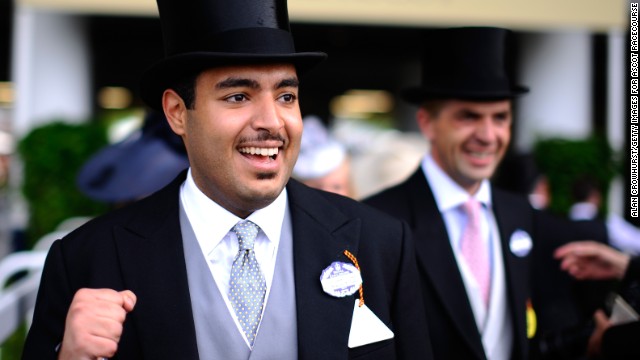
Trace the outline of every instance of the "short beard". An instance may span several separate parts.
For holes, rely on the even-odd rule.
[[[260,180],[269,180],[273,179],[278,175],[275,173],[261,173],[257,175],[257,179]]]

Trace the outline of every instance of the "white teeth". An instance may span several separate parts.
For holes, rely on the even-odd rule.
[[[251,147],[247,147],[245,148],[241,148],[238,150],[242,153],[245,153],[253,155],[270,156],[277,155],[278,153],[278,148],[261,148]]]
[[[470,153],[472,156],[482,158],[487,157],[491,155],[491,153],[483,152],[470,152]]]

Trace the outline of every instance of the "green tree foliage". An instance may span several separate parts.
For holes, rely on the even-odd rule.
[[[573,202],[572,189],[574,183],[581,178],[588,177],[598,182],[602,192],[603,199],[601,213],[606,213],[607,195],[611,181],[620,169],[614,153],[606,140],[600,137],[594,137],[582,140],[573,140],[557,138],[541,140],[537,142],[534,148],[534,154],[537,165],[541,172],[547,176],[550,185],[551,197],[550,210],[560,214],[567,214],[570,207]]]
[[[30,247],[43,235],[54,230],[61,221],[74,216],[94,216],[107,210],[106,205],[89,199],[78,190],[76,184],[76,177],[79,170],[86,160],[93,154],[107,144],[106,130],[95,122],[91,122],[83,124],[69,124],[62,121],[55,121],[34,129],[19,142],[18,150],[24,164],[24,176],[22,190],[29,206],[30,218],[27,230],[27,241]]]
[[[27,327],[25,322],[21,327],[14,332],[10,337],[6,339],[4,343],[0,344],[0,360],[18,360],[21,358],[22,350],[23,345],[26,337]]]

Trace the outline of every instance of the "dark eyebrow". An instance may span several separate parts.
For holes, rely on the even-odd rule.
[[[275,88],[278,89],[288,87],[298,88],[299,86],[299,81],[297,78],[293,77],[285,79],[282,80],[282,81],[277,84]]]
[[[483,115],[480,113],[470,109],[463,109],[459,112],[460,116],[474,118],[474,119],[481,118]],[[511,112],[510,110],[504,110],[506,111],[502,111],[491,114],[491,117],[495,118],[497,117],[501,118],[505,118],[512,113]]]
[[[476,118],[481,117],[481,114],[475,111],[468,109],[461,109],[459,113],[461,116],[470,117]]]
[[[251,79],[243,78],[235,78],[231,77],[224,80],[216,84],[216,88],[221,89],[235,88],[242,87],[247,87],[253,89],[260,89],[260,84],[256,81]],[[277,89],[288,87],[292,87],[296,88],[299,87],[299,80],[294,77],[284,79],[278,83],[275,87]]]
[[[216,88],[221,89],[244,87],[255,89],[260,88],[260,84],[257,81],[245,78],[235,78],[231,77],[224,80],[216,84]]]

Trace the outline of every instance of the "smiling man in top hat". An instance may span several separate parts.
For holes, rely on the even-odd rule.
[[[529,287],[528,283],[533,213],[525,198],[516,197],[494,188],[489,181],[503,157],[510,142],[512,121],[512,99],[528,90],[510,83],[505,64],[506,30],[495,28],[455,28],[433,30],[423,62],[422,87],[407,89],[403,95],[406,100],[419,106],[416,117],[420,130],[431,146],[419,169],[404,182],[369,198],[365,202],[407,221],[413,231],[426,311],[435,359],[525,359],[528,353],[526,317]]]
[[[147,70],[142,81],[142,97],[151,107],[163,110],[173,131],[183,138],[191,167],[164,189],[140,201],[96,219],[52,245],[44,269],[33,320],[24,348],[23,359],[94,359],[103,357],[129,359],[427,359],[431,357],[415,262],[414,248],[408,227],[404,223],[346,197],[311,189],[289,178],[300,148],[302,123],[298,102],[298,75],[325,57],[323,53],[295,53],[285,1],[158,0],[167,57]]]

